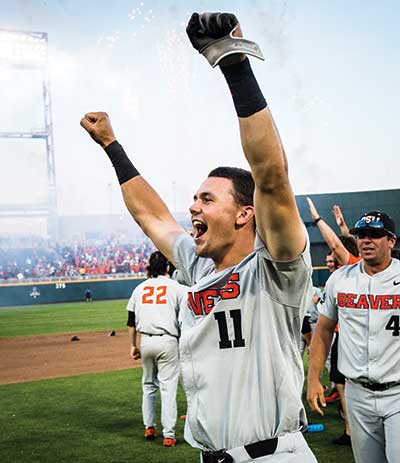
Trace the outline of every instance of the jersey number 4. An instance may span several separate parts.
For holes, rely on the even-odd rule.
[[[143,288],[142,299],[142,304],[167,304],[167,299],[166,295],[167,293],[167,286],[162,286],[156,287],[150,286],[146,286]]]
[[[225,312],[218,312],[214,313],[214,317],[218,324],[219,333],[220,337],[219,345],[220,349],[225,349],[235,347],[245,347],[245,341],[243,338],[242,333],[241,312],[238,308],[234,310],[230,310],[229,313],[232,320],[234,332],[234,337],[233,342],[229,339],[227,318]]]
[[[393,315],[389,320],[385,328],[387,330],[391,330],[393,331],[392,336],[400,336],[400,316],[398,315]]]

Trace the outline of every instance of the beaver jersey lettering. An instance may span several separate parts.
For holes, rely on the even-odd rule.
[[[364,266],[362,261],[350,266],[345,266],[335,271],[328,280],[325,293],[325,301],[320,311],[325,316],[334,320],[339,320],[339,329],[341,334],[339,338],[338,365],[339,369],[347,378],[372,382],[383,383],[395,381],[400,381],[400,260],[392,259],[391,263],[387,269],[372,276],[368,275],[364,270]]]

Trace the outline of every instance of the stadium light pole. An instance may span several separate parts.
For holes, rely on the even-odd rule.
[[[40,71],[42,76],[42,90],[44,119],[43,119],[44,126],[43,130],[27,132],[23,131],[0,131],[0,138],[29,139],[44,139],[46,148],[46,159],[48,190],[47,201],[42,204],[34,204],[28,203],[19,206],[8,204],[0,206],[0,217],[17,217],[26,216],[47,217],[47,223],[48,233],[53,239],[57,239],[58,235],[57,201],[56,186],[55,161],[52,114],[52,106],[48,73],[48,38],[47,33],[41,32],[6,30],[0,28],[0,66],[24,69],[35,69]]]

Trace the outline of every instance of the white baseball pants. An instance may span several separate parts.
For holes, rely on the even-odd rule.
[[[143,421],[145,426],[156,426],[156,394],[158,389],[160,389],[161,401],[161,421],[163,428],[163,433],[164,437],[174,437],[177,416],[176,395],[177,387],[179,376],[179,364],[178,341],[176,338],[168,335],[158,336],[149,336],[142,333],[140,350],[141,352],[143,373],[142,380],[143,397],[142,404]]]
[[[351,439],[353,451],[356,463],[400,463],[400,441],[399,437],[400,427],[400,385],[383,391],[372,391],[355,382],[347,380],[345,390],[349,421],[351,432]]]

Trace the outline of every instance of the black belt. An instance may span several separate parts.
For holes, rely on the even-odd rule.
[[[243,446],[249,455],[249,457],[253,459],[272,454],[275,452],[278,444],[278,438],[273,438],[246,445]],[[202,455],[203,463],[233,463],[233,459],[231,455],[224,450],[220,450],[216,451],[202,451]]]
[[[173,337],[177,339],[179,339],[178,336],[173,335],[168,333],[158,334],[152,334],[144,332],[140,332],[140,334],[143,334],[150,337],[156,336],[160,337],[164,336],[164,335]]]
[[[367,382],[355,381],[359,384],[368,389],[372,391],[382,391],[387,390],[395,386],[400,385],[400,382],[396,382],[378,383],[371,383]]]

